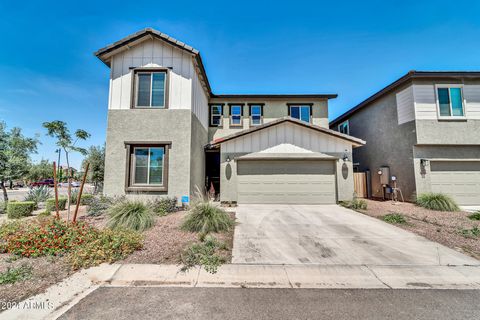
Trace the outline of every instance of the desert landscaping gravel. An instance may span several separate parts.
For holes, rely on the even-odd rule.
[[[416,204],[399,202],[366,200],[368,205],[367,210],[357,210],[360,212],[380,219],[387,214],[397,213],[403,215],[408,222],[405,224],[395,224],[396,226],[418,234],[428,239],[439,243],[480,260],[480,237],[462,235],[462,230],[466,229],[469,230],[475,227],[480,228],[480,221],[469,220],[468,216],[472,213],[464,212],[446,212],[429,210],[415,205]]]

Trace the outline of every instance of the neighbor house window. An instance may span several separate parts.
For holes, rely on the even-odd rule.
[[[262,124],[263,110],[263,105],[261,104],[251,104],[250,106],[249,104],[250,114],[250,121],[251,125],[258,125]]]
[[[230,106],[230,125],[233,126],[241,126],[242,124],[243,109],[243,105],[239,104],[233,104],[231,105]]]
[[[306,122],[310,122],[311,120],[311,105],[289,105],[289,115],[293,118],[295,118]]]
[[[339,132],[344,134],[349,135],[349,121],[347,121],[349,120],[345,121],[338,125],[338,130]]]
[[[136,91],[135,107],[140,108],[166,108],[166,72],[164,71],[155,72],[153,71],[149,72],[145,71],[136,71],[135,74],[136,83],[135,81]]]
[[[458,86],[443,86],[437,87],[438,111],[440,117],[464,117],[464,106],[463,101],[462,88]]]
[[[223,109],[223,105],[219,104],[214,104],[210,105],[210,126],[220,126],[222,125]]]
[[[127,191],[132,191],[145,189],[145,191],[166,191],[167,183],[168,149],[168,145],[153,145],[127,144],[127,152],[129,156],[129,161],[127,169]]]

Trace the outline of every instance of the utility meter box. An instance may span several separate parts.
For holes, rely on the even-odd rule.
[[[388,185],[390,182],[390,172],[389,167],[381,167],[379,168],[380,180],[380,184],[384,185]]]

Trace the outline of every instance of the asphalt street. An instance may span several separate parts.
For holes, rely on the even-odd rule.
[[[395,319],[480,319],[479,290],[403,290],[375,289],[371,290],[357,289],[348,290],[342,289],[238,289],[216,288],[178,288],[156,287],[101,287],[83,299],[59,319],[233,319]]]

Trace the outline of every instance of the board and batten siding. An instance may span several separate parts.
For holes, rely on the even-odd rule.
[[[124,51],[112,56],[111,67],[109,109],[130,109],[132,100],[132,68],[145,67],[161,67],[169,69],[168,103],[168,109],[190,109],[194,112],[205,127],[208,127],[208,104],[206,94],[198,78],[193,61],[193,56],[183,50],[176,48],[157,39],[148,39]]]
[[[227,153],[247,153],[258,152],[283,144],[289,144],[299,148],[309,150],[313,152],[328,153],[336,153],[351,152],[351,143],[338,138],[291,123],[284,123],[261,130],[222,143],[222,152]]]
[[[419,120],[433,120],[438,119],[438,114],[436,98],[435,86],[434,84],[422,85],[416,85],[416,84],[411,87],[413,87],[413,91],[415,110],[415,118]],[[480,85],[463,85],[463,91],[465,106],[465,114],[468,119],[480,119]]]
[[[401,91],[396,94],[397,107],[398,123],[399,125],[405,123],[415,120],[414,98],[413,93],[413,88],[414,87],[410,86],[405,89]]]

